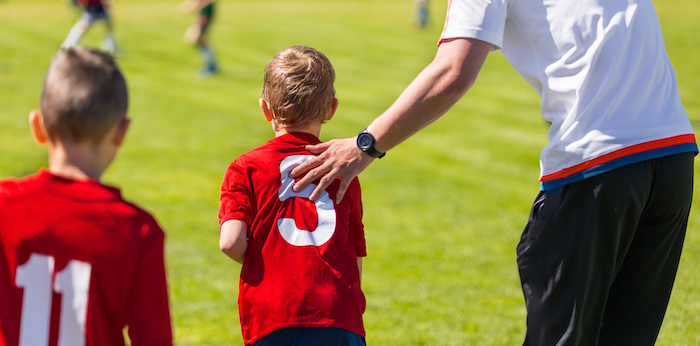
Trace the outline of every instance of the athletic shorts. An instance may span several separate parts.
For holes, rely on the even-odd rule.
[[[284,328],[276,330],[249,346],[366,346],[366,341],[364,337],[344,329],[325,327],[300,327],[298,328]]]
[[[214,8],[213,3],[206,6],[200,10],[198,17],[198,24],[201,33],[206,33],[209,27],[214,15]]]
[[[101,20],[109,21],[109,15],[102,5],[86,5],[84,15],[83,13],[82,19],[87,21],[88,25],[92,24],[96,21]]]
[[[581,345],[652,346],[656,340],[669,300],[680,258],[692,199],[694,152],[687,152],[626,165],[602,174],[566,185],[555,193],[541,191],[533,205],[529,220],[517,249],[517,260],[528,314],[525,346],[552,345],[572,346]]]

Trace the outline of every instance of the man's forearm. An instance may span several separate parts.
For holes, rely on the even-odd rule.
[[[467,91],[473,84],[491,48],[490,44],[476,40],[459,39],[443,43],[440,47],[433,62],[424,69],[405,90],[389,109],[371,123],[367,130],[378,140],[374,147],[383,153],[396,146],[446,113]]]

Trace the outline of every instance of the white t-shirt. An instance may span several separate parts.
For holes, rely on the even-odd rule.
[[[455,38],[474,38],[493,44],[538,93],[541,97],[541,113],[552,125],[549,132],[549,143],[543,150],[540,159],[542,190],[550,190],[631,163],[682,152],[698,151],[693,130],[681,101],[674,71],[666,52],[659,21],[652,0],[562,0],[554,1],[532,0],[450,0],[441,42]]]

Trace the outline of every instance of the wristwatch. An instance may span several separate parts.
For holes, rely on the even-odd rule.
[[[372,134],[369,133],[366,128],[359,132],[357,139],[357,144],[358,148],[372,157],[381,159],[387,153],[377,151],[374,146],[376,141]]]

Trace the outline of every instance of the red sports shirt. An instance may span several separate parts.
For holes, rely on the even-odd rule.
[[[222,185],[219,218],[220,225],[231,219],[243,220],[248,226],[248,245],[241,273],[239,289],[239,311],[244,342],[247,346],[277,329],[291,327],[331,327],[344,329],[365,336],[362,318],[366,303],[360,287],[360,275],[356,259],[366,255],[359,180],[354,179],[340,205],[334,203],[339,181],[335,181],[315,203],[307,199],[315,184],[296,194],[290,189],[294,182],[287,174],[296,165],[313,157],[303,146],[320,142],[315,136],[304,133],[290,133],[276,138],[236,159],[227,169]]]
[[[132,345],[172,345],[172,337],[164,262],[164,233],[153,218],[145,211],[123,200],[118,189],[105,186],[96,180],[76,181],[56,176],[43,169],[38,174],[21,179],[0,181],[0,345],[16,346],[75,345],[124,345],[123,328],[127,325]]]
[[[81,5],[88,6],[88,5],[93,6],[105,6],[105,1],[103,0],[78,0],[78,1]]]

